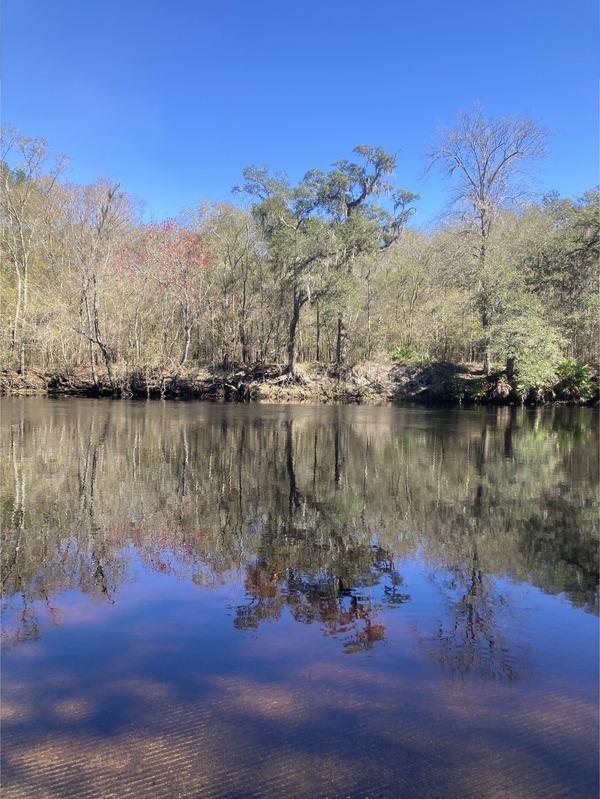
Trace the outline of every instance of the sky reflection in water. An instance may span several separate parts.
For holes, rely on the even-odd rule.
[[[598,697],[597,542],[597,423],[586,409],[437,411],[384,408],[249,407],[29,400],[3,401],[3,772],[6,797],[139,795],[199,797],[320,796],[555,796],[592,796],[597,793]]]

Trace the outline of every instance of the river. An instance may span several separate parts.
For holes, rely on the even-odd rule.
[[[595,798],[598,793],[598,412],[584,408],[427,409],[423,408],[149,402],[8,397],[2,400],[0,482],[2,493],[2,770],[4,799],[137,799],[390,798],[522,799]]]

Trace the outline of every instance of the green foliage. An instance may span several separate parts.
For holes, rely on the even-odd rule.
[[[556,381],[556,369],[553,363],[552,354],[545,348],[527,347],[519,359],[513,383],[514,389],[518,397],[524,400],[529,398],[535,401],[542,401],[551,390]]]
[[[575,401],[587,401],[591,399],[597,391],[597,386],[594,385],[592,370],[590,366],[574,359],[569,358],[564,360],[557,368],[556,373],[559,381],[556,385],[554,390],[557,398],[562,400]]]
[[[464,400],[472,402],[481,402],[488,399],[490,391],[490,384],[491,382],[489,377],[480,377],[468,381],[464,380],[461,381],[461,387],[464,393],[463,396]]]
[[[545,398],[586,403],[597,389],[587,364],[600,360],[600,294],[597,289],[600,236],[599,190],[568,200],[553,194],[524,208],[510,203],[511,183],[524,164],[543,153],[545,133],[536,123],[512,117],[491,120],[476,109],[443,135],[450,150],[435,148],[429,155],[456,180],[453,209],[470,211],[429,232],[407,227],[417,195],[393,186],[396,155],[377,147],[357,146],[350,159],[337,160],[326,170],[312,169],[293,186],[282,172],[270,173],[266,167],[247,167],[238,193],[248,196],[248,208],[218,203],[190,211],[183,227],[200,234],[210,256],[210,281],[195,273],[203,300],[184,326],[172,281],[148,279],[153,267],[141,244],[147,232],[126,192],[102,194],[102,185],[79,186],[62,181],[63,161],[51,158],[46,140],[26,138],[10,127],[2,131],[0,221],[3,233],[0,249],[6,269],[0,270],[0,360],[7,369],[29,368],[65,374],[108,357],[116,372],[169,372],[176,367],[189,334],[189,360],[201,366],[290,359],[327,361],[392,359],[411,366],[482,362],[495,373],[490,381],[449,377],[444,391],[459,401],[520,401]],[[514,161],[503,163],[483,209],[464,180],[462,154],[472,156],[497,139],[513,146],[525,134],[526,153],[517,148]],[[96,230],[110,202],[122,195],[124,204],[100,239]],[[123,253],[131,251],[139,258],[132,267]],[[485,173],[476,173],[486,191]]]
[[[398,239],[406,223],[415,210],[412,205],[420,196],[402,189],[395,190],[389,179],[396,167],[396,156],[386,152],[383,148],[360,145],[353,149],[366,163],[360,164],[343,159],[332,164],[333,169],[326,173],[318,169],[309,170],[295,191],[295,213],[316,213],[328,220],[338,240],[337,267],[347,265],[351,268],[353,259],[367,253],[374,253],[389,246]],[[393,203],[393,213],[371,202],[371,198],[389,194]]]
[[[418,364],[423,364],[432,363],[435,359],[430,354],[416,349],[409,345],[395,347],[390,356],[393,361],[400,361],[405,363]]]
[[[511,361],[514,372],[508,371],[496,387],[494,396],[503,397],[511,393],[520,401],[531,400],[540,402],[556,383],[556,368],[561,358],[561,341],[558,331],[544,317],[544,309],[539,299],[527,286],[523,270],[519,268],[520,247],[511,240],[511,233],[518,234],[518,220],[509,219],[505,230],[500,230],[499,238],[492,241],[485,270],[485,281],[479,295],[482,306],[487,309],[488,326],[483,331],[482,342],[496,361],[508,366]]]
[[[600,355],[600,295],[598,291],[600,232],[600,192],[594,188],[575,200],[561,199],[555,194],[547,195],[540,207],[535,206],[528,210],[524,220],[528,227],[525,256],[523,260],[529,285],[544,307],[546,317],[561,332],[568,344],[565,354],[580,360],[597,361]]]

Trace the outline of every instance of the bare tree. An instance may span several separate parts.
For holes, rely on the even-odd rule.
[[[59,156],[51,160],[49,143],[41,137],[31,138],[25,136],[12,126],[4,126],[0,133],[0,206],[2,238],[1,243],[3,255],[14,270],[16,281],[15,303],[11,331],[10,349],[18,361],[18,369],[21,374],[25,373],[28,330],[29,291],[31,265],[35,252],[43,238],[42,230],[47,223],[50,197],[60,176],[66,168],[66,156]]]
[[[115,388],[112,367],[113,357],[104,334],[100,310],[101,282],[109,262],[117,247],[121,246],[136,216],[136,206],[130,195],[120,189],[120,184],[102,178],[95,183],[87,186],[72,186],[67,193],[67,206],[65,216],[65,234],[73,267],[79,277],[81,293],[81,304],[80,309],[81,327],[75,331],[88,340],[91,373],[96,390],[101,389],[96,364],[96,347],[100,350],[107,372],[111,388]]]
[[[479,267],[478,291],[481,319],[484,335],[484,373],[490,373],[490,346],[489,341],[490,307],[487,253],[489,241],[496,218],[501,211],[517,205],[531,194],[532,164],[548,155],[547,139],[550,133],[545,127],[527,117],[513,114],[496,117],[485,115],[483,107],[478,104],[474,110],[460,113],[455,125],[440,130],[435,140],[427,146],[426,152],[429,162],[427,173],[437,164],[452,181],[449,207],[459,214],[464,225],[477,234],[476,257]]]
[[[137,246],[124,253],[124,259],[132,273],[150,280],[161,292],[164,301],[172,301],[177,309],[183,336],[182,350],[177,371],[176,378],[186,364],[190,348],[192,330],[199,325],[207,304],[208,281],[206,275],[212,259],[206,247],[204,237],[199,233],[184,226],[176,220],[170,219],[162,223],[148,225]]]
[[[212,268],[213,278],[211,282],[219,292],[215,305],[220,311],[218,318],[219,324],[217,345],[221,348],[222,361],[225,366],[239,357],[245,365],[251,361],[252,328],[258,314],[257,303],[252,301],[261,293],[258,278],[260,255],[255,223],[250,213],[227,203],[206,203],[198,208],[198,222],[214,259]]]

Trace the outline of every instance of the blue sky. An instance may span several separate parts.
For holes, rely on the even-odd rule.
[[[85,184],[104,174],[121,181],[124,188],[148,202],[148,214],[160,220],[204,199],[236,201],[230,190],[248,164],[266,164],[298,181],[310,167],[327,168],[331,162],[350,155],[354,145],[366,143],[399,152],[396,185],[422,195],[416,222],[425,223],[441,211],[446,198],[444,181],[435,172],[423,182],[424,146],[439,126],[451,123],[459,112],[481,101],[490,114],[515,113],[531,116],[558,134],[551,138],[551,157],[540,166],[541,187],[568,197],[578,195],[598,182],[598,0],[411,0],[172,0],[168,3],[149,0],[4,0],[2,10],[2,120],[29,136],[45,136],[55,151],[70,155],[70,179]]]

